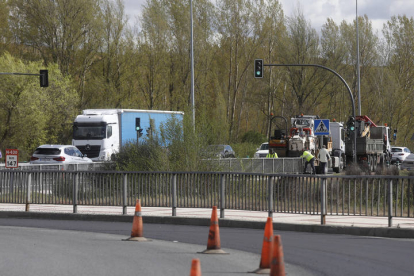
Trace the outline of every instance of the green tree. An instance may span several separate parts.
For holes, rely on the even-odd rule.
[[[79,104],[77,95],[71,85],[71,80],[61,74],[56,64],[50,64],[47,68],[49,71],[49,88],[41,88],[39,85],[39,78],[32,76],[13,76],[5,75],[0,78],[0,116],[3,122],[0,128],[0,148],[16,148],[20,150],[22,160],[26,160],[37,146],[48,143],[60,143],[65,144],[70,143],[71,124],[77,112],[76,106]],[[0,71],[5,72],[34,73],[38,73],[40,68],[44,68],[40,62],[24,62],[14,58],[7,53],[0,57]]]

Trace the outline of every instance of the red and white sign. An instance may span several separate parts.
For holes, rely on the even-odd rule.
[[[5,167],[8,168],[18,168],[18,149],[6,149]]]

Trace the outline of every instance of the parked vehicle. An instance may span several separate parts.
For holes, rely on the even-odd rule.
[[[235,158],[235,153],[231,146],[229,145],[209,145],[203,152],[202,154],[203,158],[209,159],[220,158]]]
[[[391,150],[392,156],[391,163],[396,163],[397,161],[400,163],[402,163],[411,153],[411,151],[406,147],[392,147]]]
[[[30,159],[30,164],[55,164],[78,163],[90,163],[93,161],[85,155],[83,155],[79,149],[74,146],[70,145],[42,145],[37,148],[34,152]]]
[[[269,143],[267,142],[264,143],[263,142],[259,148],[257,148],[257,150],[254,155],[254,158],[265,158],[269,152]]]
[[[410,170],[414,170],[414,154],[412,153],[411,153],[404,159],[400,165],[400,168],[403,169]]]
[[[77,116],[73,125],[73,137],[72,144],[78,147],[81,152],[86,155],[94,161],[99,161],[112,160],[121,147],[128,142],[137,142],[142,136],[142,139],[158,132],[161,123],[165,123],[175,115],[181,122],[183,117],[184,112],[172,111],[146,110],[120,109],[89,109],[83,110],[82,114]]]

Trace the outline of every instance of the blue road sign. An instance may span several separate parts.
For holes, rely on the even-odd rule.
[[[329,119],[318,119],[314,120],[314,131],[315,135],[329,135]]]

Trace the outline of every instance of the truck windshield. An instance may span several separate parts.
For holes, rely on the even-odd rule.
[[[106,138],[106,125],[98,124],[75,124],[73,127],[73,139],[78,140],[100,140]]]

